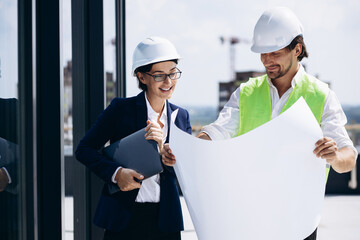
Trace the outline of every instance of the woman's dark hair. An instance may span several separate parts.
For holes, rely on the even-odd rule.
[[[152,67],[155,64],[160,62],[155,62],[157,63],[152,63],[147,65],[141,66],[136,69],[135,70],[134,72],[138,81],[138,87],[143,90],[145,91],[147,90],[147,86],[141,82],[137,75],[138,72],[142,73],[146,73],[151,71]],[[172,61],[177,64],[178,64],[178,59],[173,59],[171,60],[165,60],[168,61]]]
[[[295,37],[291,43],[287,46],[287,49],[290,51],[294,49],[298,43],[301,44],[302,48],[302,50],[300,54],[297,58],[299,62],[305,57],[308,57],[308,53],[306,49],[306,46],[304,42],[303,37],[299,35],[300,36]]]

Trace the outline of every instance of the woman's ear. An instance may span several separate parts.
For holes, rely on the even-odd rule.
[[[143,74],[140,72],[138,72],[136,73],[137,77],[141,83],[146,84],[146,80],[144,78]]]

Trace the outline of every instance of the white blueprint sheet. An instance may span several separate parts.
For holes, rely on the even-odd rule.
[[[292,107],[278,117],[248,133],[232,139],[219,141],[208,141],[197,138],[181,131],[172,122],[170,136],[170,146],[177,160],[174,168],[184,195],[191,217],[199,240],[230,240],[234,239],[249,240],[275,239],[280,240],[302,240],[312,233],[319,224],[326,183],[326,164],[324,159],[317,158],[313,153],[316,141],[322,137],[322,132],[315,118],[303,98],[300,98]]]

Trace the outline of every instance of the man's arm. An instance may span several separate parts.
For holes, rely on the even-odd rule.
[[[212,140],[209,135],[204,132],[200,132],[197,136],[198,138],[206,140]]]
[[[356,158],[355,153],[353,149],[349,147],[345,147],[338,149],[336,142],[332,138],[324,137],[318,141],[315,145],[314,153],[318,157],[325,159],[332,167],[335,171],[339,173],[343,173],[351,171],[355,166],[356,162]]]
[[[350,171],[354,168],[356,161],[357,156],[357,152],[353,145],[353,143],[349,137],[345,127],[347,120],[340,103],[335,93],[331,89],[328,95],[325,100],[324,109],[321,122],[321,128],[325,137],[319,140],[316,144],[314,152],[317,156],[327,160],[327,162],[332,165],[333,169],[337,172],[342,173]]]
[[[220,112],[218,117],[216,121],[210,124],[203,127],[201,131],[211,138],[211,140],[222,140],[229,139],[237,135],[239,126],[239,98],[242,84],[232,94],[228,102],[224,106],[224,107]],[[210,140],[206,136],[205,139]],[[198,136],[199,138],[203,138],[199,135]]]

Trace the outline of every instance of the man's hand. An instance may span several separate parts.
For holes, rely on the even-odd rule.
[[[325,137],[317,141],[315,145],[316,147],[314,150],[314,154],[319,158],[321,158],[326,159],[326,160],[330,165],[339,159],[339,153],[338,148],[336,143],[333,139],[328,137]]]
[[[176,159],[174,155],[173,155],[168,143],[166,143],[161,151],[162,159],[163,164],[168,166],[172,166],[175,165],[176,161]]]
[[[4,191],[7,186],[9,182],[9,180],[8,176],[3,168],[0,168],[0,192]]]
[[[116,174],[115,179],[117,183],[117,184],[121,190],[122,191],[130,191],[141,187],[141,184],[133,179],[135,178],[141,180],[144,178],[142,175],[131,169],[124,168],[120,168]]]
[[[163,133],[161,128],[158,123],[154,123],[147,120],[147,126],[144,130],[148,132],[145,134],[145,138],[148,140],[155,140],[157,143],[159,147],[159,149],[160,153],[163,147]]]
[[[206,140],[211,140],[210,136],[204,132],[201,132],[195,137]]]
[[[326,162],[330,164],[334,169],[336,171],[340,173],[351,171],[355,166],[355,155],[353,149],[349,148],[350,147],[345,147],[339,150],[336,142],[332,138],[328,137],[324,137],[317,141],[315,145],[314,154],[318,157],[326,160]]]

